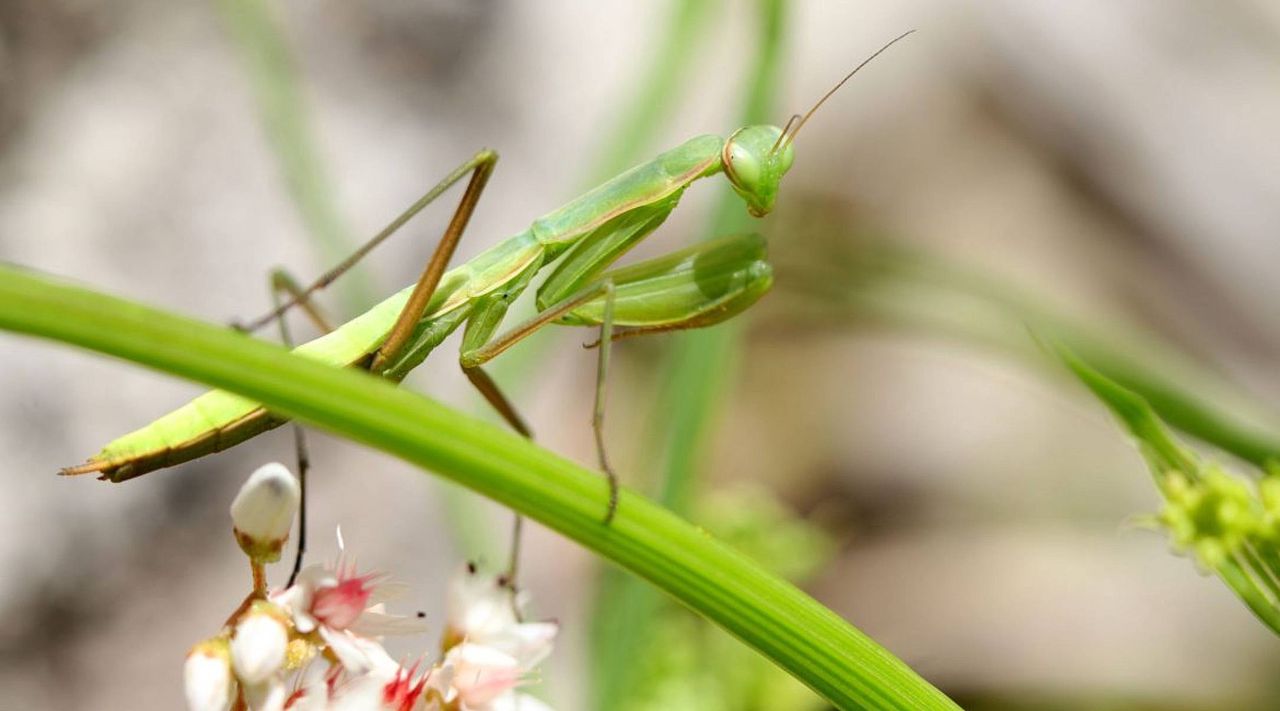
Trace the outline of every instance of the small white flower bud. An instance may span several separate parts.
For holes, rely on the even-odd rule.
[[[248,686],[261,684],[279,671],[284,665],[288,643],[288,635],[284,623],[274,615],[264,611],[252,610],[236,624],[230,647],[231,659],[236,675],[242,683]]]
[[[185,694],[190,711],[226,711],[230,706],[233,688],[229,650],[225,639],[215,638],[198,644],[189,652],[184,667],[184,680]]]
[[[269,463],[256,470],[245,483],[233,501],[230,509],[237,541],[255,563],[266,563],[278,560],[293,523],[300,502],[300,487],[298,481],[286,467],[279,463]]]

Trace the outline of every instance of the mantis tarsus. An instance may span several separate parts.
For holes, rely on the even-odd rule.
[[[480,150],[448,175],[352,255],[303,290],[281,272],[273,275],[273,293],[290,292],[290,298],[244,328],[253,331],[299,305],[328,333],[295,349],[296,353],[336,365],[360,367],[399,382],[456,328],[465,327],[459,362],[468,378],[513,428],[528,436],[530,431],[482,366],[548,323],[600,327],[598,373],[593,426],[599,463],[610,484],[610,502],[604,519],[607,524],[616,509],[617,479],[606,458],[603,435],[604,384],[612,341],[625,336],[714,325],[747,308],[765,293],[773,281],[762,237],[753,234],[725,237],[626,267],[609,270],[615,261],[664,222],[693,181],[723,173],[752,216],[762,217],[772,211],[780,181],[793,163],[793,139],[818,108],[859,70],[909,31],[889,42],[846,75],[803,116],[795,115],[784,127],[757,125],[740,128],[725,139],[713,135],[699,136],[621,174],[532,223],[530,227],[451,270],[445,271],[499,157],[493,150]],[[63,474],[99,473],[101,478],[118,482],[232,447],[286,421],[254,402],[217,389],[106,446],[86,463],[61,470]],[[330,330],[308,300],[456,183],[469,176],[469,182],[451,220],[418,282],[336,329]],[[510,304],[528,287],[536,274],[555,263],[554,268],[536,292],[536,315],[503,333],[497,333]]]

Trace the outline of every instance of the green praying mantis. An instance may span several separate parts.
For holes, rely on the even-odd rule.
[[[696,137],[616,176],[457,267],[445,271],[498,160],[498,153],[485,148],[461,164],[349,257],[305,288],[281,271],[271,276],[275,309],[240,328],[250,332],[277,320],[287,343],[283,315],[298,306],[327,334],[296,347],[295,354],[343,367],[359,367],[398,383],[458,327],[464,328],[459,362],[468,379],[511,427],[528,437],[530,429],[482,366],[548,323],[599,328],[597,376],[593,426],[598,462],[611,487],[605,522],[616,512],[618,482],[606,455],[603,432],[605,388],[612,341],[629,336],[710,326],[732,317],[761,299],[773,282],[764,239],[756,233],[723,237],[632,265],[611,270],[613,263],[662,224],[694,181],[723,173],[752,216],[763,217],[773,209],[781,180],[793,164],[795,137],[816,111],[860,69],[911,31],[889,41],[848,73],[803,115],[793,115],[784,127],[757,125],[740,128],[726,138],[710,135]],[[85,463],[60,470],[63,475],[97,473],[102,479],[119,482],[227,449],[288,421],[260,404],[225,391],[213,390],[135,431],[110,442]],[[310,299],[455,184],[470,176],[461,200],[418,281],[337,328],[330,328]],[[548,266],[552,271],[536,290],[536,315],[500,334],[499,330],[510,306]],[[298,434],[300,475],[305,486],[305,450]],[[305,518],[299,544],[299,562],[304,545]]]

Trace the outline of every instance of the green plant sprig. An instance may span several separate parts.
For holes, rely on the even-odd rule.
[[[1116,416],[1136,441],[1165,503],[1159,512],[1144,521],[1167,531],[1174,549],[1193,557],[1202,571],[1213,571],[1250,609],[1258,619],[1275,633],[1280,635],[1280,479],[1273,473],[1265,474],[1257,486],[1248,478],[1230,473],[1219,464],[1203,462],[1197,454],[1180,443],[1143,397],[1110,379],[1065,347],[1058,345],[1053,348],[1070,369]]]

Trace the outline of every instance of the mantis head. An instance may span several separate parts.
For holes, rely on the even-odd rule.
[[[763,217],[772,211],[781,179],[793,164],[794,152],[790,142],[783,143],[784,129],[775,126],[757,125],[738,129],[725,142],[721,158],[725,173],[735,191],[747,204],[749,213],[756,217]]]
[[[817,110],[858,71],[882,52],[914,31],[910,30],[890,41],[858,65],[833,87],[803,116],[793,115],[784,128],[767,125],[755,125],[738,129],[725,141],[721,158],[723,168],[734,190],[747,204],[749,213],[757,218],[767,215],[773,208],[781,179],[790,168],[794,159],[793,142],[795,137]]]

